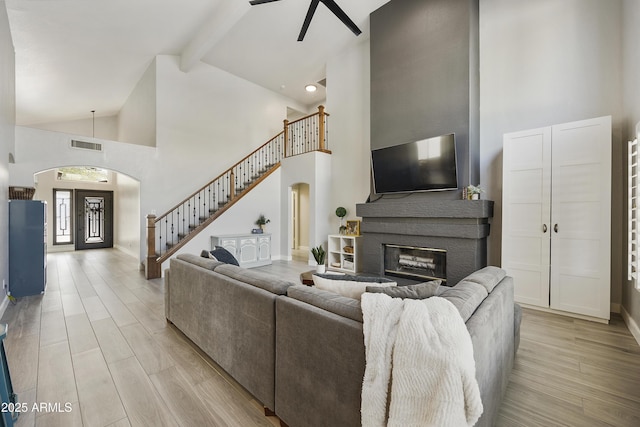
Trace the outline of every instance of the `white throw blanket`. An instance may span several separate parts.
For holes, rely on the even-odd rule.
[[[471,339],[462,318],[453,304],[443,298],[435,297],[422,300],[404,300],[377,293],[364,293],[362,297],[363,324],[366,356],[366,365],[362,391],[361,417],[363,427],[403,426],[418,426],[457,427],[474,425],[483,411],[478,385],[475,376],[475,364]]]

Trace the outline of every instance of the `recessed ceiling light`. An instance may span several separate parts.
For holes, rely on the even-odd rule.
[[[305,90],[308,92],[315,92],[317,89],[316,85],[310,84],[305,86]]]

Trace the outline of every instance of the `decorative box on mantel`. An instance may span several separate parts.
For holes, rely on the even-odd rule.
[[[493,215],[493,201],[483,200],[422,200],[416,202],[390,199],[377,202],[356,205],[356,215],[362,218],[361,229],[363,242],[361,256],[363,271],[374,274],[392,276],[401,283],[413,283],[428,280],[432,277],[446,279],[446,284],[452,286],[471,273],[487,265],[487,238],[490,232],[489,220]],[[390,261],[389,250],[385,250],[387,246],[411,248],[402,255],[404,267],[399,269],[389,265],[395,262]],[[430,252],[437,252],[438,256],[434,257]],[[406,264],[414,264],[414,269]]]

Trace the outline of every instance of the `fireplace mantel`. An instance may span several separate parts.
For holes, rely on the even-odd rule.
[[[361,230],[363,237],[363,246],[362,259],[364,271],[379,275],[384,275],[384,244],[391,244],[423,247],[440,248],[447,251],[447,283],[452,286],[472,272],[486,266],[487,252],[486,240],[490,231],[489,219],[493,216],[493,201],[483,200],[471,201],[459,200],[407,201],[395,199],[391,202],[383,201],[356,205],[357,216],[362,217]]]

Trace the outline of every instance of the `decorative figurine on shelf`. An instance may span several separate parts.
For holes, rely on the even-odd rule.
[[[316,271],[317,273],[321,274],[325,273],[326,269],[325,262],[326,253],[321,244],[320,246],[312,248],[311,252],[317,264]]]
[[[346,235],[359,236],[360,234],[360,221],[358,220],[349,220],[347,221],[346,230]]]
[[[343,220],[347,213],[347,212],[346,208],[342,207],[338,207],[335,212],[336,214],[340,219],[340,223],[339,234],[345,234],[346,230],[346,226],[343,225]]]
[[[466,199],[469,200],[479,200],[480,197],[480,193],[484,191],[478,184],[478,186],[472,185],[470,185],[466,187]]]
[[[259,226],[261,231],[264,232],[265,225],[270,222],[270,220],[266,218],[264,214],[260,214],[258,218],[255,222],[255,224]]]

